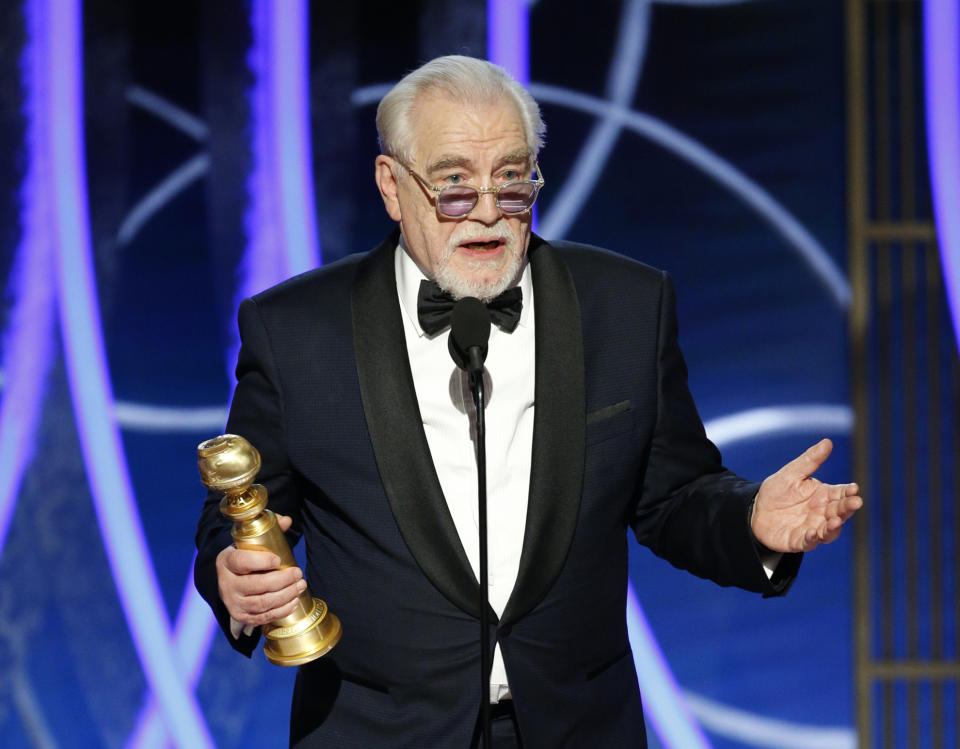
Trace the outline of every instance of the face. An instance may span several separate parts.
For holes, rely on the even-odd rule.
[[[422,271],[456,298],[470,296],[488,300],[516,283],[519,278],[530,237],[530,212],[517,216],[502,216],[493,194],[483,194],[474,210],[465,218],[451,219],[437,213],[434,193],[422,186],[416,178],[402,170],[398,180],[391,169],[395,160],[383,155],[377,158],[376,179],[390,217],[400,223],[405,246]],[[530,177],[531,156],[519,112],[511,101],[472,107],[438,96],[425,96],[415,106],[409,119],[414,136],[413,163],[407,165],[436,187],[463,183],[483,188]]]

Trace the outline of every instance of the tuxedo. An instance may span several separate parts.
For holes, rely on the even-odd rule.
[[[227,431],[242,435],[260,450],[263,463],[258,479],[269,491],[271,509],[294,517],[290,540],[305,537],[307,582],[343,621],[344,637],[330,654],[298,671],[291,716],[291,743],[304,746],[469,747],[479,709],[479,586],[459,540],[432,462],[410,373],[394,274],[395,234],[375,250],[296,277],[243,303],[239,315],[242,345]],[[718,451],[707,438],[686,384],[686,369],[678,345],[672,283],[665,273],[601,249],[533,237],[528,251],[535,294],[536,373],[534,431],[528,507],[518,579],[501,618],[491,612],[490,645],[500,644],[525,747],[646,746],[641,701],[626,629],[627,529],[659,556],[700,576],[768,595],[784,594],[796,572],[801,555],[787,555],[768,579],[749,530],[748,511],[758,486],[723,469]],[[232,539],[217,509],[218,496],[209,496],[199,524],[196,582],[229,637],[229,617],[217,593],[215,557]],[[257,635],[230,641],[248,655],[256,645]]]

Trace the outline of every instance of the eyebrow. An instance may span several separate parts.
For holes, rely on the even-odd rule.
[[[463,168],[468,167],[472,164],[471,160],[465,157],[452,155],[445,155],[440,157],[428,166],[426,171],[428,175],[441,170],[453,168]]]
[[[429,175],[442,170],[454,168],[472,168],[472,160],[466,157],[454,155],[443,155],[430,164],[426,170],[426,174]],[[497,160],[495,164],[495,170],[507,164],[529,164],[531,156],[529,149],[522,149],[505,155]]]
[[[531,152],[527,149],[519,150],[506,155],[497,161],[496,168],[509,164],[522,164],[526,165],[530,163],[531,159]]]

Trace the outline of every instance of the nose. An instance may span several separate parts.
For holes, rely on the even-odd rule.
[[[469,217],[474,220],[487,224],[491,224],[495,223],[499,220],[501,213],[499,208],[496,203],[496,198],[495,193],[490,192],[480,194],[478,203],[471,213]]]

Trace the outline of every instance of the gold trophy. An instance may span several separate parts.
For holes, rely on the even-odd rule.
[[[197,449],[201,481],[210,489],[225,493],[220,505],[221,513],[234,522],[232,534],[237,548],[272,552],[280,558],[282,568],[297,565],[294,556],[273,512],[266,508],[268,493],[265,487],[253,482],[261,466],[260,453],[242,436],[225,434],[201,443]],[[301,665],[321,657],[332,649],[340,639],[342,631],[340,622],[322,600],[313,598],[307,589],[298,596],[296,607],[292,613],[263,626],[265,656],[274,664],[285,666]]]

